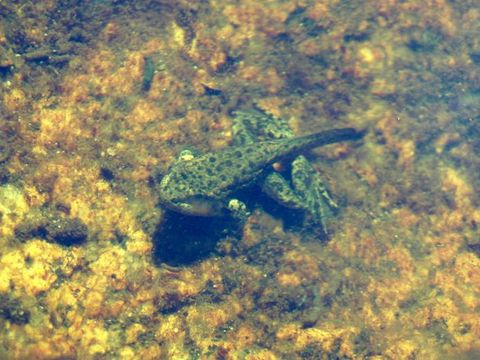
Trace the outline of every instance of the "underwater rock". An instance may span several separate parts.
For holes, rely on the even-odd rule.
[[[45,227],[47,234],[47,240],[51,240],[62,245],[66,245],[66,246],[78,244],[83,242],[87,239],[88,235],[88,229],[84,222],[77,218],[70,219],[68,218],[57,218],[52,221],[48,223]]]
[[[54,242],[62,245],[69,246],[83,243],[88,237],[88,228],[84,222],[77,218],[65,218],[55,214],[42,217],[32,217],[21,223],[15,228],[15,234],[17,239],[23,242],[34,237],[40,237],[50,242]]]

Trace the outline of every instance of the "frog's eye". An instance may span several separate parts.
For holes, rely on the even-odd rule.
[[[182,209],[182,212],[197,216],[212,216],[221,215],[223,212],[223,208],[222,204],[218,200],[211,198],[199,196],[196,196],[188,198],[182,200],[181,204],[179,204]]]
[[[195,155],[190,149],[186,149],[181,151],[178,157],[178,160],[183,161],[188,161],[192,160],[195,156]]]

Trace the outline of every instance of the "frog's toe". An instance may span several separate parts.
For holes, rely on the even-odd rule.
[[[250,217],[250,213],[248,210],[246,205],[241,201],[237,199],[232,199],[228,202],[227,207],[231,213],[234,218],[239,220],[243,222],[244,220],[245,222],[249,215]]]

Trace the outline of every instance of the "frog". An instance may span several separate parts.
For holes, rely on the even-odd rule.
[[[187,148],[182,151],[157,186],[159,203],[171,211],[192,216],[232,216],[242,221],[246,220],[250,214],[245,204],[233,196],[237,191],[258,183],[265,193],[281,204],[291,208],[299,208],[311,212],[320,219],[323,211],[322,207],[325,202],[334,208],[337,206],[315,174],[315,170],[302,154],[311,149],[338,142],[360,140],[365,132],[354,128],[335,128],[301,136],[293,136],[282,122],[272,118],[267,114],[258,110],[243,111],[239,110],[234,113],[233,130],[234,140],[230,146],[215,152],[200,153]],[[292,163],[292,178],[293,188],[272,168],[273,164],[286,159],[295,159]],[[249,129],[255,132],[263,132],[265,136],[259,136],[256,142]],[[281,125],[270,126],[269,123],[274,124],[274,120]]]

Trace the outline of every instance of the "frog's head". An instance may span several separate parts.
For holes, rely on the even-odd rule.
[[[192,193],[190,189],[170,174],[167,174],[162,180],[159,185],[159,193],[160,203],[167,208],[173,211],[188,215],[197,216],[217,216],[224,215],[226,211],[225,206],[217,199]]]

